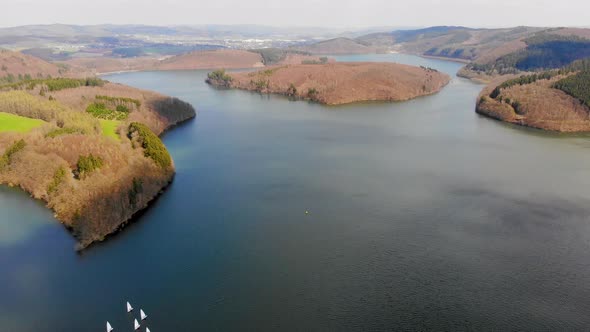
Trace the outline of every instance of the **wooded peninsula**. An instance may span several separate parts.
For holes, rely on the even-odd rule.
[[[82,249],[118,230],[163,191],[173,179],[175,171],[173,161],[164,145],[158,136],[174,126],[195,116],[195,110],[191,105],[175,98],[110,82],[94,77],[82,78],[52,77],[41,75],[34,79],[29,78],[0,86],[0,117],[3,123],[0,127],[0,184],[20,187],[37,199],[45,201],[47,205],[78,240],[77,248]]]
[[[356,62],[352,63],[300,64],[296,65],[275,66],[268,69],[252,72],[227,73],[222,70],[211,72],[208,76],[207,82],[214,86],[285,95],[294,98],[308,100],[328,105],[337,105],[367,101],[403,101],[438,92],[451,80],[449,76],[434,69],[423,67],[418,67],[393,63],[368,63]]]

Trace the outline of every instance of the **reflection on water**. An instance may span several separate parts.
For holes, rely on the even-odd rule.
[[[109,241],[80,255],[73,253],[73,240],[40,204],[3,187],[0,191],[0,295],[0,331],[77,331],[102,328],[107,318],[116,329],[125,329],[129,319],[123,311],[127,300],[151,313],[153,331],[228,330],[585,330],[590,324],[590,265],[587,258],[590,251],[589,139],[584,135],[559,135],[507,125],[476,115],[472,109],[481,86],[456,77],[441,93],[401,103],[374,103],[329,107],[248,92],[214,89],[203,83],[207,71],[129,73],[107,77],[111,80],[174,95],[193,103],[198,111],[197,119],[164,135],[179,171],[173,185],[137,223]],[[396,61],[432,67],[453,74],[460,64],[396,54],[337,57],[348,61]]]
[[[10,188],[6,186],[0,186],[0,211],[2,211],[2,217],[0,217],[0,247],[10,247],[30,240],[38,232],[49,226],[53,228],[56,222],[51,217],[51,212],[46,209],[41,202],[33,200],[24,192],[16,188]]]

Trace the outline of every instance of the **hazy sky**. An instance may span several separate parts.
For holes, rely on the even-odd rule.
[[[90,24],[113,23],[168,25],[181,24],[255,24],[279,26],[365,27],[372,26],[406,26],[461,25],[477,27],[530,25],[539,26],[590,26],[590,0],[396,0],[190,0],[0,0],[2,7],[0,14],[0,26],[55,23],[78,24]]]

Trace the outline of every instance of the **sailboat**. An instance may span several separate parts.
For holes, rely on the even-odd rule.
[[[140,311],[141,320],[145,320],[147,317],[147,316],[141,308]]]
[[[127,311],[128,313],[132,311],[133,309],[133,308],[129,302],[127,302]]]
[[[110,332],[114,330],[108,321],[106,323],[106,331],[109,332]]]
[[[138,330],[140,328],[140,324],[138,322],[136,318],[134,321],[134,330]]]
[[[146,328],[146,332],[150,332],[150,330],[147,326]]]

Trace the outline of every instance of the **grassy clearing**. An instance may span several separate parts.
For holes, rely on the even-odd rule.
[[[116,120],[109,120],[99,119],[100,124],[102,129],[102,132],[104,136],[116,139],[117,141],[121,141],[119,136],[116,132],[117,127],[121,124],[121,122]]]
[[[45,123],[44,121],[37,119],[33,119],[7,113],[0,112],[0,132],[19,132],[23,133],[28,132],[33,129],[39,127]]]
[[[122,105],[118,105],[115,110],[107,108],[107,106],[103,103],[92,103],[87,107],[86,112],[89,113],[96,118],[100,119],[109,120],[125,120],[129,114],[129,110],[126,106]]]

